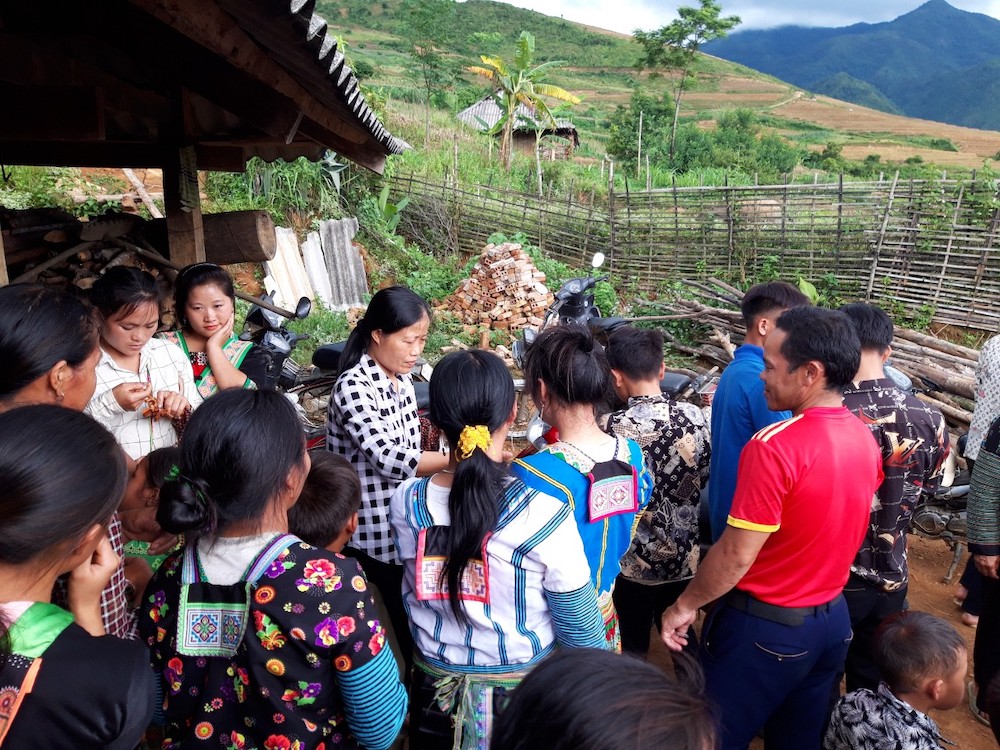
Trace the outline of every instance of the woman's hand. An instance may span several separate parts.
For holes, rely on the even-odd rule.
[[[183,416],[190,407],[188,400],[181,394],[174,391],[164,390],[156,393],[157,407],[157,416],[161,418],[177,419]]]
[[[132,383],[122,383],[112,389],[112,393],[120,407],[127,412],[136,411],[145,401],[151,394],[151,385],[147,383],[134,382]]]
[[[221,327],[210,336],[206,341],[206,350],[213,348],[221,349],[225,344],[233,333],[235,322],[235,310],[234,313],[223,323]]]
[[[90,557],[71,571],[68,578],[68,600],[69,608],[78,624],[94,636],[105,635],[100,609],[100,596],[120,564],[120,559],[114,551],[105,533]]]

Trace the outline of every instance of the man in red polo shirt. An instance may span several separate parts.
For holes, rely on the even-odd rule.
[[[841,312],[803,306],[783,313],[764,346],[765,369],[761,376],[770,410],[791,410],[793,417],[760,430],[749,442],[740,456],[736,491],[725,531],[709,552],[687,589],[663,615],[662,639],[670,649],[681,650],[699,608],[719,600],[704,622],[699,655],[705,670],[707,692],[720,707],[724,750],[744,750],[763,726],[767,750],[818,750],[833,682],[843,663],[851,636],[849,613],[841,593],[867,526],[875,491],[882,479],[881,456],[866,427],[842,405],[842,391],[851,381],[860,363],[860,343],[849,319]]]

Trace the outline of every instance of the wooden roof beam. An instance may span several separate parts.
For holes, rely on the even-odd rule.
[[[325,130],[339,135],[339,148],[334,144],[326,144],[348,157],[377,171],[384,165],[384,156],[369,153],[372,136],[348,118],[334,113],[294,79],[292,75],[273,60],[244,32],[232,22],[232,18],[215,3],[208,0],[127,0],[133,5],[222,58],[239,71],[266,85],[288,99],[308,118]]]

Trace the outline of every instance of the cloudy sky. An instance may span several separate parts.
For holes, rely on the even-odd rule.
[[[923,0],[817,0],[804,2],[800,0],[721,0],[724,15],[739,15],[743,21],[740,29],[765,28],[789,24],[809,26],[845,26],[860,22],[873,23],[890,20],[921,5]],[[626,33],[638,28],[652,30],[661,27],[675,18],[675,9],[681,5],[697,6],[694,0],[566,0],[502,0],[513,5],[578,22]],[[952,5],[966,11],[981,13],[1000,18],[1000,0],[948,0]]]

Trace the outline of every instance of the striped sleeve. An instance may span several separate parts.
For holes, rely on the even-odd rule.
[[[605,650],[609,649],[611,644],[605,637],[603,620],[593,586],[588,584],[574,591],[561,593],[545,591],[555,629],[557,641],[560,645],[571,648],[593,648]]]
[[[407,696],[399,677],[398,667],[390,649],[385,647],[376,657],[356,670],[338,673],[338,684],[343,700],[348,725],[354,737],[368,750],[387,750],[394,742],[403,724],[407,708]]]
[[[988,450],[990,439],[999,423],[995,423],[979,452],[971,478],[971,484],[968,500],[968,538],[970,552],[977,555],[992,556],[1000,554],[1000,456]]]

